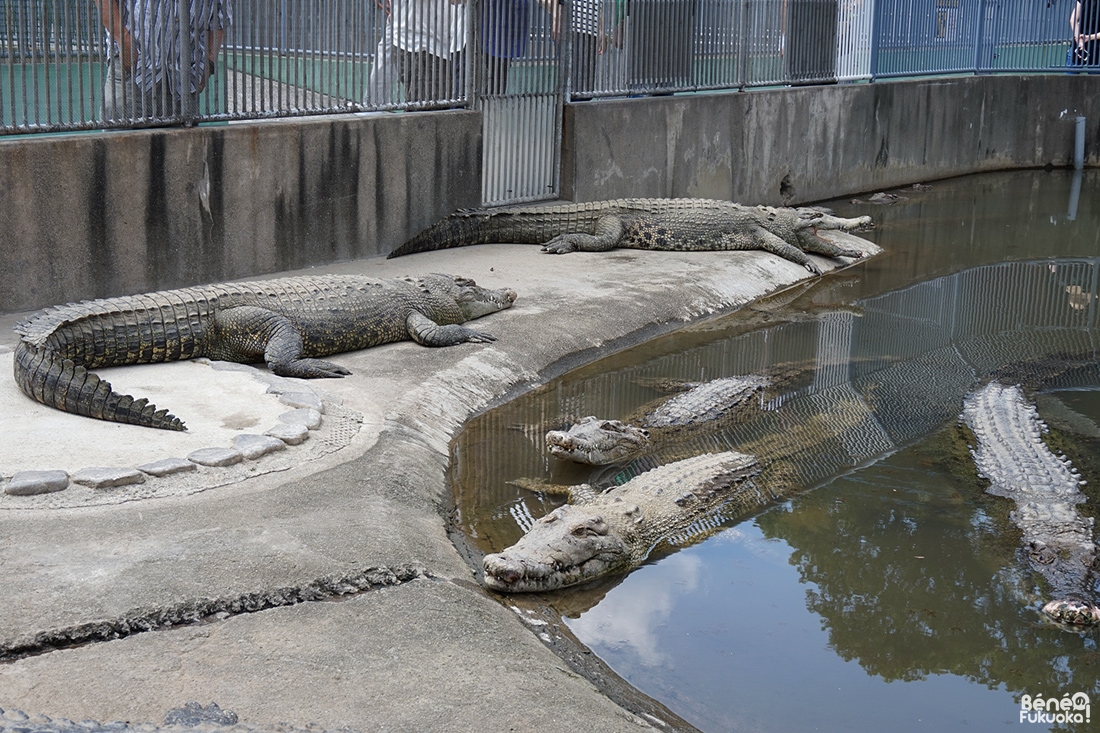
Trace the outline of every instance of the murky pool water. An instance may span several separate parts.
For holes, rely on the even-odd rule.
[[[984,494],[956,422],[967,390],[994,377],[1031,388],[1055,439],[1085,476],[1091,516],[1100,493],[1100,171],[1074,182],[1073,173],[1036,171],[985,175],[940,182],[889,207],[833,202],[840,215],[872,214],[879,227],[868,236],[885,248],[886,254],[725,316],[602,360],[474,421],[453,445],[453,475],[460,525],[480,552],[497,551],[515,542],[532,522],[558,505],[561,499],[515,486],[518,479],[617,484],[653,465],[709,450],[739,449],[762,456],[768,466],[759,480],[773,493],[771,506],[749,517],[721,514],[701,524],[696,535],[658,548],[650,562],[628,575],[543,596],[564,615],[572,632],[629,682],[705,731],[983,730],[1020,725],[1020,697],[1088,693],[1100,722],[1100,633],[1070,633],[1043,621],[1038,611],[1047,591],[1021,560],[1020,534],[1009,521],[1010,502]],[[785,375],[745,418],[712,432],[691,433],[628,465],[592,470],[549,458],[541,447],[544,430],[589,414],[625,420],[659,398],[668,380],[697,381],[777,369]]]

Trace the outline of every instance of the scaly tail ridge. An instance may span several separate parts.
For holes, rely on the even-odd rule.
[[[480,243],[484,223],[491,219],[491,214],[484,211],[471,210],[455,212],[420,233],[387,255],[388,259],[415,253],[438,250]]]
[[[144,398],[135,400],[132,396],[115,393],[108,382],[69,359],[60,357],[48,348],[35,347],[21,340],[15,351],[14,368],[15,380],[24,393],[42,404],[75,414],[114,422],[179,431],[186,430],[184,423],[166,410],[158,410]]]

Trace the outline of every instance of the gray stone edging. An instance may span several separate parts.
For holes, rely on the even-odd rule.
[[[26,470],[15,473],[0,489],[0,509],[40,508],[110,502],[113,495],[118,501],[147,498],[162,494],[165,483],[185,480],[196,485],[182,491],[191,493],[238,480],[238,476],[228,474],[222,479],[212,475],[206,482],[179,478],[193,475],[202,470],[229,468],[242,463],[256,461],[294,446],[300,446],[324,428],[330,427],[347,439],[334,441],[346,445],[358,430],[362,418],[357,412],[342,407],[337,400],[323,398],[308,384],[276,376],[247,365],[208,361],[213,369],[247,372],[268,384],[266,394],[273,395],[292,409],[279,416],[278,422],[261,434],[241,433],[233,437],[233,446],[212,446],[192,451],[186,457],[168,457],[135,466],[93,466],[80,469],[72,473],[58,469]],[[67,502],[63,498],[53,497],[32,503],[34,497],[57,494],[73,487],[83,487],[97,492],[95,499]],[[122,496],[119,490],[145,484],[151,479],[154,485],[133,496]],[[329,453],[330,449],[319,448],[311,458]],[[269,470],[282,470],[286,467],[273,467]]]

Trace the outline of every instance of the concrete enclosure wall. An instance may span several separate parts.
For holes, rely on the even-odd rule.
[[[478,112],[450,111],[304,119],[180,129],[13,138],[0,141],[0,269],[0,312],[14,312],[62,302],[233,279],[383,254],[449,211],[478,204],[481,188],[481,118]],[[567,106],[563,144],[562,198],[590,200],[628,196],[701,196],[755,203],[799,203],[985,170],[1071,164],[1074,116],[1087,116],[1086,163],[1100,165],[1100,77],[1058,76],[987,76],[588,102]]]
[[[0,312],[12,312],[63,302],[228,280],[387,253],[408,237],[456,208],[475,206],[480,202],[481,118],[477,112],[455,111],[426,114],[380,114],[173,129],[12,138],[0,141],[0,271]]]
[[[725,199],[752,204],[802,203],[981,171],[1072,164],[1075,116],[1087,117],[1086,165],[1100,165],[1100,78],[1046,74],[1041,76],[976,76],[866,84],[800,87],[726,94],[632,99],[571,105],[567,108],[563,144],[562,198],[585,200],[634,196],[683,196]]]

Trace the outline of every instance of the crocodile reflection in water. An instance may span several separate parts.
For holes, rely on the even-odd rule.
[[[977,268],[855,303],[863,314],[857,321],[850,310],[827,314],[809,322],[787,323],[710,347],[725,353],[762,353],[751,342],[766,342],[772,364],[805,354],[805,343],[815,344],[817,368],[812,381],[773,400],[772,408],[720,432],[676,448],[676,455],[660,454],[624,467],[619,482],[658,462],[670,460],[692,451],[739,450],[749,452],[752,443],[772,436],[776,455],[789,450],[783,481],[768,482],[769,467],[759,481],[775,499],[814,486],[848,468],[879,458],[958,418],[963,396],[978,380],[1004,372],[1005,364],[1016,364],[1014,375],[1037,384],[1100,384],[1096,366],[1096,313],[1078,308],[1081,298],[1077,286],[1092,293],[1100,260],[1089,259],[998,264]],[[797,446],[782,447],[793,425],[803,424],[814,415],[828,416],[835,405],[851,399],[864,406],[867,418],[844,430],[822,435],[821,444],[800,452]],[[990,286],[997,279],[1007,282],[1017,298],[994,302],[1003,291]],[[582,382],[573,386],[577,396],[605,389]],[[621,373],[628,380],[655,373],[651,362],[645,372]],[[550,465],[551,472],[569,473],[560,466]],[[583,414],[574,404],[568,412]]]

